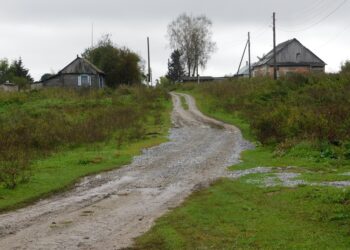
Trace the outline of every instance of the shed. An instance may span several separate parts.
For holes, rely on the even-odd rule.
[[[284,42],[276,46],[276,53],[277,75],[282,76],[287,74],[291,72],[298,73],[324,72],[325,70],[326,63],[310,50],[304,46],[304,45],[295,38]],[[258,62],[254,64],[253,69],[253,76],[273,76],[273,72],[274,66],[273,49],[270,52],[261,58]]]
[[[60,71],[56,74],[41,82],[44,87],[82,87],[103,88],[105,85],[105,73],[97,67],[87,60],[78,56],[77,58],[70,63]]]

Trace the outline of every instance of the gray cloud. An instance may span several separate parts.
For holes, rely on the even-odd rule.
[[[44,73],[52,69],[57,71],[90,45],[91,22],[95,27],[95,38],[105,33],[111,33],[114,41],[119,45],[129,47],[146,59],[146,51],[145,40],[147,36],[151,36],[152,60],[153,71],[156,77],[166,74],[166,67],[167,59],[170,53],[165,35],[167,24],[183,11],[194,15],[205,14],[213,21],[214,38],[218,45],[218,50],[209,62],[208,67],[202,74],[213,75],[222,75],[233,73],[236,69],[242,52],[247,31],[252,31],[252,49],[254,59],[271,49],[271,16],[273,11],[277,11],[278,38],[279,42],[295,37],[316,53],[328,63],[328,70],[336,71],[343,60],[350,59],[350,55],[346,54],[350,36],[349,18],[350,3],[346,3],[339,10],[322,22],[318,23],[340,4],[344,0],[301,0],[289,1],[271,0],[259,1],[199,0],[185,1],[151,0],[147,1],[137,0],[76,0],[72,1],[64,0],[57,1],[39,0],[6,0],[1,2],[0,15],[0,58],[6,57],[12,59],[22,56],[26,65],[37,80]]]

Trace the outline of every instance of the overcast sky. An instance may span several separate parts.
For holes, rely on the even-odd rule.
[[[272,47],[272,12],[277,11],[277,43],[293,38],[298,39],[328,64],[327,71],[332,72],[339,70],[341,63],[350,58],[350,1],[342,0],[296,0],[292,1],[272,0],[257,0],[253,1],[241,0],[144,0],[63,0],[56,1],[48,0],[1,0],[0,13],[0,58],[7,58],[11,60],[21,57],[32,75],[37,81],[45,73],[60,70],[91,44],[91,27],[94,23],[94,37],[95,43],[101,35],[108,33],[112,35],[112,39],[118,46],[126,46],[139,54],[142,58],[147,59],[146,36],[151,38],[151,60],[153,73],[155,78],[165,75],[167,70],[167,61],[171,52],[166,35],[167,25],[180,14],[185,12],[189,14],[197,15],[204,14],[213,21],[213,39],[217,44],[218,49],[209,62],[206,69],[199,74],[204,75],[222,76],[234,73],[237,69],[248,31],[252,32],[252,55],[253,61],[259,56],[267,53]]]

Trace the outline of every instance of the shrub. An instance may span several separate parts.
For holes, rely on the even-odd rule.
[[[3,183],[6,187],[10,189],[14,189],[19,183],[28,181],[30,176],[30,166],[28,156],[24,152],[13,150],[6,152],[6,154],[2,154],[0,160],[0,183]]]

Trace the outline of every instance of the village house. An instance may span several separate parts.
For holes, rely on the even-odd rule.
[[[310,50],[304,46],[296,39],[291,39],[276,46],[276,53],[277,77],[284,76],[290,72],[297,73],[324,72],[325,70],[326,63],[323,61]],[[273,76],[274,70],[274,65],[273,50],[272,50],[251,67],[253,67],[253,76]]]
[[[7,92],[18,92],[19,90],[19,89],[18,85],[14,84],[15,83],[11,83],[8,81],[4,82],[6,83],[0,84],[0,90]]]
[[[105,85],[105,73],[87,60],[78,56],[77,58],[56,74],[41,82],[44,87],[80,87],[103,88]]]

